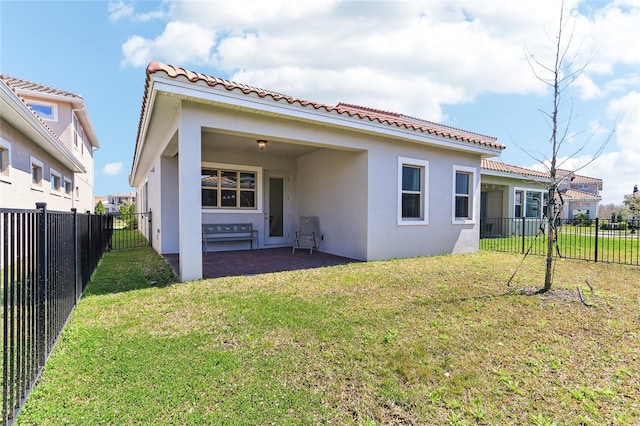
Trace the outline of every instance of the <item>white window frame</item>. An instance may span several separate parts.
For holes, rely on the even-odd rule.
[[[64,195],[65,198],[70,198],[72,197],[73,189],[73,182],[71,178],[64,176],[63,178],[63,182],[62,191]],[[67,191],[67,190],[67,185],[68,183],[69,191]]]
[[[44,166],[43,162],[32,156],[30,156],[30,162],[31,168],[30,166],[31,182],[31,189],[34,190],[43,192],[44,190],[43,179],[44,181]],[[38,182],[34,183],[33,180],[33,171],[34,165],[40,169],[40,178]]]
[[[0,138],[0,181],[8,183],[12,182],[11,175],[12,164],[11,159],[11,144],[7,141]]]
[[[84,130],[74,111],[72,115],[73,146],[75,150],[80,150],[82,156],[84,153]]]
[[[49,181],[50,187],[50,192],[52,195],[61,196],[63,193],[63,189],[62,191],[63,185],[63,177],[61,173],[56,170],[52,168],[50,168],[50,174],[49,172],[50,177]],[[55,181],[56,178],[58,183],[58,188],[53,187],[52,185]]]
[[[75,200],[78,201],[80,200],[80,186],[76,184],[75,189]]]
[[[452,224],[460,225],[471,224],[476,224],[476,210],[475,212],[478,185],[477,180],[477,168],[469,167],[467,166],[453,165],[452,182]],[[456,217],[456,198],[458,195],[456,192],[456,177],[457,173],[469,174],[469,186],[468,203],[469,201],[468,209],[470,217],[466,218],[460,218]]]
[[[42,120],[46,121],[57,122],[58,120],[58,106],[56,103],[52,103],[38,100],[27,100],[26,102],[29,106]],[[34,109],[32,105],[37,105],[47,107],[51,107],[52,111],[52,115],[50,116],[43,115],[39,112]]]
[[[543,199],[547,193],[547,191],[543,189],[537,188],[536,189],[524,187],[514,187],[514,202],[513,217],[518,218],[535,219],[539,219],[543,217],[545,208],[544,209],[545,205],[548,205],[548,200]],[[539,215],[534,217],[532,216],[527,216],[527,193],[530,192],[539,193],[541,202],[540,203]],[[521,216],[516,216],[515,214],[516,198],[519,191],[521,194]],[[547,204],[544,204],[546,200]]]
[[[255,173],[256,181],[256,186],[255,190],[256,194],[256,208],[213,207],[205,207],[201,205],[201,209],[203,213],[223,213],[244,214],[248,213],[253,214],[263,214],[263,168],[254,166],[209,162],[201,162],[201,168],[226,171]],[[200,184],[199,188],[200,194],[202,190],[202,187]]]
[[[398,157],[398,169],[397,173],[398,177],[397,186],[397,225],[401,226],[422,225],[428,225],[428,211],[429,181],[429,161],[419,159],[404,157]],[[414,167],[421,169],[421,185],[420,189],[421,203],[421,213],[420,218],[402,218],[402,200],[403,190],[402,186],[403,176],[403,166]]]

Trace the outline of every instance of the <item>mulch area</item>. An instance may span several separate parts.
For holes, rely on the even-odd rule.
[[[333,255],[316,251],[310,254],[309,250],[297,249],[294,255],[290,247],[255,250],[225,251],[203,253],[203,278],[216,278],[230,276],[252,275],[257,274],[323,267],[359,262],[358,260]],[[179,254],[166,254],[162,255],[172,268],[175,274],[179,277]]]

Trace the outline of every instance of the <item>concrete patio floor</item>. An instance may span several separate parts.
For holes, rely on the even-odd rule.
[[[316,251],[310,254],[309,250],[299,249],[293,255],[291,247],[254,250],[224,251],[203,253],[203,278],[215,278],[231,276],[251,275],[265,273],[314,268],[352,263],[360,261]],[[179,254],[166,254],[162,255],[172,268],[175,274],[179,277]]]

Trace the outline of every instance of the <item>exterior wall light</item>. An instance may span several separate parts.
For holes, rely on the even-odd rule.
[[[257,140],[257,143],[260,150],[264,150],[265,146],[266,148],[267,141],[265,140]]]

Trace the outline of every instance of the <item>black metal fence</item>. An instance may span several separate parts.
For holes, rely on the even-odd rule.
[[[111,241],[110,249],[116,250],[141,247],[150,245],[151,239],[151,212],[143,213],[131,213],[123,214],[121,213],[111,216],[113,223],[113,231]]]
[[[109,246],[113,229],[113,218],[109,216],[47,211],[45,203],[37,203],[37,210],[22,210],[0,209],[0,288],[2,303],[2,338],[3,350],[1,364],[3,379],[2,404],[2,424],[12,424],[37,378],[58,337],[104,252]]]
[[[554,255],[560,257],[600,262],[627,264],[640,266],[640,220],[620,221],[616,222],[604,219],[588,219],[582,218],[573,220],[558,220],[556,224]],[[482,219],[480,225],[480,249],[518,253],[527,253],[535,255],[547,255],[548,236],[546,219],[535,218],[497,218],[495,219]]]

